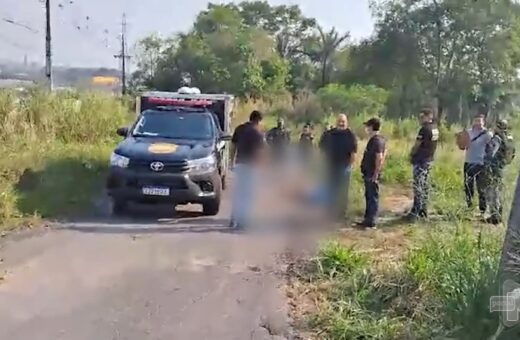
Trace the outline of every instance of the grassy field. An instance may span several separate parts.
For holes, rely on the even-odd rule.
[[[432,172],[431,220],[411,226],[397,218],[386,203],[398,195],[411,196],[411,170],[408,160],[408,154],[417,130],[416,122],[408,120],[401,122],[386,122],[383,133],[387,137],[389,153],[382,179],[383,221],[378,231],[345,231],[322,245],[316,257],[301,264],[293,272],[294,276],[289,289],[289,296],[293,298],[293,316],[310,339],[468,339],[519,339],[520,333],[516,330],[505,331],[495,338],[498,325],[498,313],[489,313],[489,297],[497,294],[496,272],[505,230],[505,226],[493,226],[480,223],[474,212],[466,209],[462,180],[463,154],[455,145],[453,136],[460,128],[443,129],[441,142]],[[355,220],[362,213],[364,206],[361,175],[356,171],[351,196],[351,215]],[[506,171],[504,198],[508,214],[519,166],[518,158]],[[409,208],[410,200],[397,200],[398,208]],[[359,118],[353,118],[350,124],[355,131],[360,125]]]
[[[411,169],[408,160],[408,152],[414,140],[418,125],[416,120],[384,121],[382,134],[387,138],[388,154],[382,179],[383,222],[380,231],[348,231],[323,244],[315,258],[294,269],[294,276],[289,292],[293,299],[293,316],[313,339],[487,339],[497,330],[497,314],[489,314],[488,297],[496,291],[495,275],[504,228],[480,224],[465,206],[462,185],[463,153],[455,147],[453,136],[460,127],[442,128],[441,142],[432,173],[433,190],[430,210],[434,216],[430,222],[410,226],[396,220],[394,215],[405,210],[410,202]],[[93,93],[48,93],[35,91],[22,96],[11,92],[0,92],[0,150],[3,156],[0,160],[0,230],[38,223],[44,220],[72,216],[89,209],[101,192],[111,151],[118,139],[114,130],[132,120],[131,106],[117,98]],[[246,120],[250,111],[257,108],[269,113],[264,123],[266,128],[273,126],[281,107],[287,112],[287,103],[241,101],[235,111],[234,123]],[[364,205],[361,178],[356,164],[352,182],[350,212],[353,220],[361,215]],[[517,159],[506,171],[505,202],[509,206],[519,163]],[[360,148],[364,147],[362,122],[368,117],[350,116],[350,126],[361,139]],[[501,339],[518,338],[518,334],[502,334]],[[292,125],[293,137],[298,135],[299,125]]]
[[[2,125],[0,132],[0,151],[3,156],[0,160],[0,222],[3,228],[10,228],[39,222],[43,218],[53,218],[74,215],[92,204],[92,200],[100,193],[110,152],[116,140],[115,129],[128,121],[128,107],[116,98],[92,93],[55,93],[51,95],[36,90],[23,95],[7,91],[0,92],[0,121]]]

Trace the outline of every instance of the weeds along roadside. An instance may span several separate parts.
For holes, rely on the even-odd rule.
[[[503,234],[501,229],[482,228],[478,233],[466,224],[431,226],[427,229],[403,229],[395,232],[403,235],[377,235],[371,232],[355,239],[348,237],[329,241],[322,245],[317,256],[298,270],[296,282],[292,286],[292,296],[299,296],[293,307],[306,300],[311,306],[303,313],[295,312],[296,318],[300,317],[300,325],[310,338],[319,339],[468,339],[488,339],[497,329],[498,315],[489,312],[489,299],[496,291],[495,275],[498,263],[498,254]],[[505,336],[499,339],[517,339],[519,334],[509,337]],[[400,243],[406,238],[406,246]]]
[[[4,228],[13,227],[44,217],[49,218],[74,214],[91,205],[96,194],[100,194],[109,155],[115,143],[115,130],[129,121],[129,108],[118,98],[102,94],[91,93],[61,92],[50,94],[44,91],[34,90],[22,95],[17,92],[0,91],[0,151],[3,156],[0,160],[0,221]]]

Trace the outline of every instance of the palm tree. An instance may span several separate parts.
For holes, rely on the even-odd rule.
[[[349,37],[349,33],[341,34],[333,27],[329,32],[325,32],[319,25],[317,29],[319,34],[315,38],[315,46],[310,54],[307,55],[320,64],[321,72],[321,85],[323,86],[327,84],[329,79],[330,61],[338,49]]]

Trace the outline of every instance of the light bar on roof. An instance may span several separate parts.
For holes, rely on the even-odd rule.
[[[149,97],[147,101],[151,104],[165,105],[186,106],[207,106],[212,105],[212,101],[206,100],[186,100],[174,99],[155,97]]]

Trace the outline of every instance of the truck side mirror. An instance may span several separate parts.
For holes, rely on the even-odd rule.
[[[116,130],[117,135],[121,136],[122,137],[126,137],[128,134],[129,129],[126,127],[121,127]]]
[[[232,140],[232,136],[228,134],[223,134],[220,136],[220,140],[223,141],[230,141]]]

